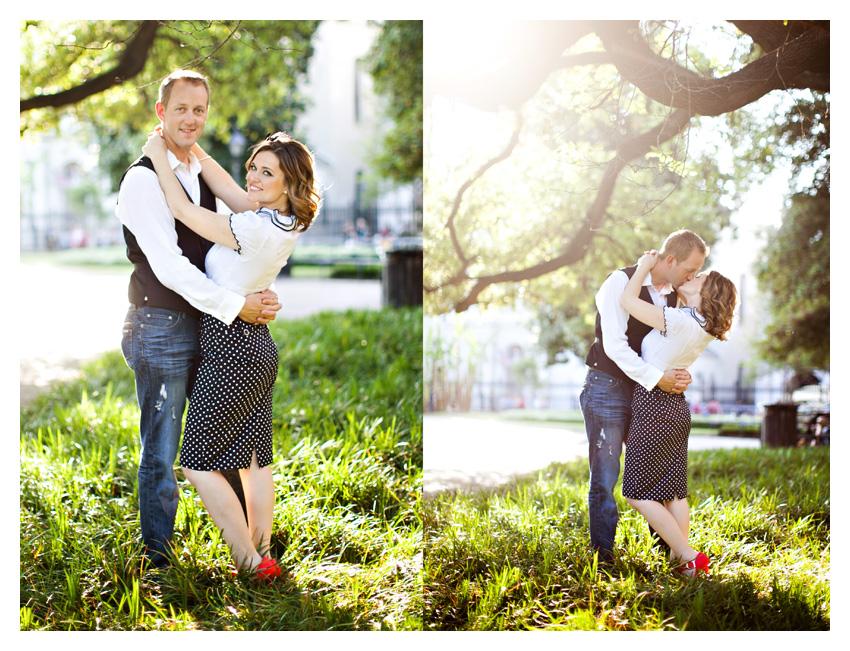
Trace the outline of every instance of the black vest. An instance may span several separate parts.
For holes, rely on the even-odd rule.
[[[189,304],[182,296],[164,286],[155,275],[145,255],[131,231],[126,226],[122,229],[127,247],[127,256],[134,266],[128,289],[128,296],[131,303],[137,306],[159,307],[183,312],[197,318],[201,313]],[[177,243],[183,254],[200,271],[205,272],[205,256],[213,244],[195,233],[181,222],[175,219],[175,227],[177,235]],[[200,176],[200,205],[212,211],[216,211],[216,199],[212,192]],[[149,158],[143,156],[126,170],[139,165],[154,170],[153,165]]]
[[[596,339],[590,348],[585,361],[590,368],[598,370],[626,381],[630,386],[635,382],[625,374],[605,353],[602,343],[603,339],[600,316],[597,309],[595,332]],[[640,356],[642,339],[653,329],[633,317],[629,316],[626,333],[628,345]],[[673,290],[667,297],[667,306],[676,307],[678,299],[677,293]],[[642,300],[652,303],[648,288],[642,287],[639,295]],[[630,279],[636,270],[636,266],[621,269]]]

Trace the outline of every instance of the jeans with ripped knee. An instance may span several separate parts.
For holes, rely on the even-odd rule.
[[[613,493],[620,474],[620,460],[630,421],[633,385],[619,378],[590,368],[587,374],[584,386],[580,396],[580,404],[584,418],[589,447],[590,485],[588,499],[591,545],[593,551],[598,551],[600,560],[608,562],[613,560],[614,541],[618,519],[618,510]]]
[[[197,319],[181,312],[160,308],[131,306],[126,317],[123,330],[122,351],[129,367],[134,371],[137,396],[140,408],[141,457],[138,470],[140,524],[146,555],[154,565],[163,565],[168,558],[179,496],[174,466],[178,451],[183,417],[191,380],[200,351]]]

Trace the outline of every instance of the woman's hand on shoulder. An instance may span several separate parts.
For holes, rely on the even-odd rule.
[[[639,259],[638,264],[638,268],[643,269],[649,270],[653,269],[658,260],[658,252],[654,250],[648,251],[650,252],[645,252],[643,256]]]
[[[152,159],[157,156],[163,156],[167,153],[167,148],[164,137],[162,136],[161,127],[158,126],[154,131],[149,134],[148,140],[142,149],[143,154]]]

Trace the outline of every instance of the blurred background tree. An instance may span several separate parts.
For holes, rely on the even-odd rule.
[[[830,245],[829,102],[822,94],[816,94],[812,101],[798,101],[774,128],[774,137],[784,149],[792,151],[791,162],[792,178],[796,180],[798,190],[787,199],[781,225],[769,230],[767,246],[757,268],[759,283],[766,291],[765,300],[773,315],[773,321],[767,325],[759,347],[762,357],[776,366],[788,365],[799,374],[815,369],[830,369]]]
[[[773,315],[773,321],[767,325],[759,347],[762,357],[775,366],[787,365],[800,375],[812,369],[830,369],[830,246],[829,101],[823,94],[815,94],[812,101],[799,100],[774,127],[774,137],[784,149],[793,152],[790,158],[792,175],[799,189],[787,199],[781,227],[770,229],[766,250],[757,267],[759,283],[766,291],[765,299]]]
[[[311,40],[320,21],[25,21],[21,23],[21,107],[20,132],[58,128],[61,116],[72,115],[91,127],[100,144],[101,167],[106,166],[115,185],[126,167],[138,155],[148,132],[158,124],[154,112],[160,81],[174,69],[189,68],[207,75],[211,86],[211,106],[203,143],[218,160],[229,160],[231,137],[237,129],[245,139],[236,158],[243,159],[249,144],[280,128],[294,134],[295,117],[305,104],[297,89],[305,75],[312,52]]]
[[[781,227],[772,230],[767,249],[758,266],[759,283],[769,292],[766,298],[774,319],[767,326],[759,347],[763,358],[778,366],[787,365],[799,373],[814,369],[829,369],[830,327],[829,193],[827,187],[818,187],[814,196],[804,192],[793,194],[784,213]]]
[[[377,172],[400,183],[414,182],[422,180],[423,124],[423,21],[387,21],[380,24],[382,29],[366,60],[374,81],[374,90],[383,100],[388,127],[383,136],[383,143],[374,161]]]

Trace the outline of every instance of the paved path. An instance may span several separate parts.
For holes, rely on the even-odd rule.
[[[16,343],[20,360],[20,388],[22,405],[53,382],[73,378],[78,372],[79,365],[107,351],[120,348],[121,328],[127,305],[127,270],[93,271],[72,267],[20,264],[18,281],[25,287],[44,289],[52,317],[27,321],[20,326]],[[534,472],[554,462],[564,462],[586,457],[586,437],[582,425],[523,424],[475,415],[428,415],[424,419],[424,473],[426,495],[442,490],[497,486],[517,476]],[[280,278],[276,285],[284,307],[277,318],[296,319],[324,310],[380,309],[382,297],[380,280],[297,279]],[[758,440],[711,437],[691,437],[691,448],[705,447],[758,446]]]
[[[29,320],[18,327],[19,337],[16,342],[20,363],[20,398],[23,405],[54,382],[74,378],[81,364],[109,350],[120,349],[122,324],[127,308],[128,270],[93,271],[76,267],[62,267],[45,264],[19,264],[19,281],[23,286],[46,291],[47,304],[52,312],[48,318]],[[278,319],[297,319],[325,310],[342,311],[348,309],[378,309],[382,306],[381,280],[315,279],[294,279],[281,276],[275,284],[284,308],[278,314]]]
[[[535,472],[555,462],[569,462],[587,457],[587,438],[582,424],[534,424],[513,422],[486,415],[464,414],[426,414],[424,418],[424,492],[426,496],[447,490],[466,490],[480,488],[494,488],[516,477]],[[743,447],[760,447],[758,439],[705,436],[691,436],[688,449],[701,449]]]

